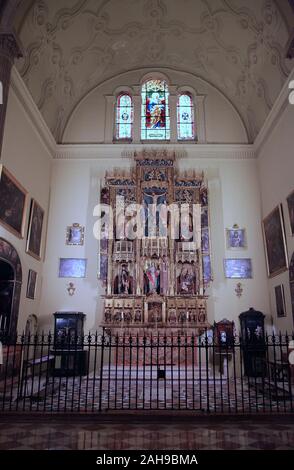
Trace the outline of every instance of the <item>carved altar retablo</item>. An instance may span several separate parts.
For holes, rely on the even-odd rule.
[[[100,276],[105,286],[103,326],[113,334],[136,334],[142,336],[153,334],[198,334],[208,327],[205,291],[211,280],[210,247],[208,205],[208,193],[203,174],[194,171],[179,173],[176,169],[176,162],[174,152],[152,150],[134,154],[135,165],[129,172],[114,170],[111,174],[107,173],[105,185],[101,191],[101,204],[105,204],[102,210],[108,216],[103,220],[100,240]]]

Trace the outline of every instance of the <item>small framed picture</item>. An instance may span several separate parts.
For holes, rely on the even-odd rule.
[[[86,273],[87,259],[81,258],[60,258],[59,265],[59,277],[64,278],[84,278],[86,277]]]
[[[28,277],[27,288],[26,297],[30,299],[35,299],[36,286],[37,276],[37,272],[32,270],[29,270]]]
[[[78,223],[71,224],[73,225],[67,227],[66,238],[66,244],[69,245],[83,245],[84,243],[84,227],[78,224]]]
[[[225,277],[231,279],[250,279],[253,277],[252,272],[252,263],[251,259],[247,258],[243,258],[237,259],[230,258],[224,260],[224,267]]]
[[[284,292],[284,286],[283,284],[275,287],[275,291],[276,307],[277,317],[285,317],[286,315],[285,297]]]
[[[43,226],[44,216],[44,211],[38,203],[32,198],[31,203],[28,233],[26,251],[29,254],[39,260],[41,259],[42,230]]]
[[[226,229],[226,233],[227,247],[229,249],[243,249],[247,247],[246,238],[246,233],[245,228],[241,229],[237,227],[233,227],[232,229]]]
[[[294,236],[294,190],[287,198],[288,209],[289,215],[290,224],[291,232],[292,236]]]

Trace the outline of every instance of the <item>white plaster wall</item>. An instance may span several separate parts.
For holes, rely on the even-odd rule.
[[[288,209],[286,199],[290,192],[294,190],[294,167],[293,144],[294,106],[288,103],[279,120],[271,132],[270,136],[261,149],[258,160],[259,167],[263,217],[266,217],[278,204],[282,203],[285,222],[285,229],[286,233],[288,254],[290,260],[294,250],[294,238],[291,234]],[[293,318],[291,304],[289,281],[289,273],[288,270],[283,273],[268,280],[270,295],[270,305],[275,325],[278,329],[291,331],[293,328]],[[287,316],[282,318],[277,318],[275,300],[274,287],[281,284],[284,284],[286,302]]]
[[[268,314],[269,308],[265,262],[262,239],[260,201],[256,160],[214,159],[197,159],[192,147],[187,148],[188,156],[179,163],[181,169],[192,168],[203,170],[207,176],[210,192],[210,210],[214,281],[209,292],[210,297],[208,309],[209,321],[212,323],[223,318],[235,319],[239,326],[238,314],[252,306]],[[102,302],[99,295],[104,292],[97,278],[97,243],[92,234],[93,223],[97,220],[93,217],[93,209],[98,199],[100,185],[106,170],[116,167],[128,167],[130,163],[128,159],[121,159],[121,147],[113,145],[112,158],[105,158],[102,152],[97,151],[97,159],[93,160],[82,159],[62,160],[55,160],[53,164],[51,204],[45,265],[46,279],[41,300],[42,326],[48,327],[53,325],[53,311],[68,310],[82,311],[87,314],[86,321],[86,329],[96,329],[102,321]],[[225,279],[223,271],[223,258],[230,257],[252,257],[254,278],[242,282],[244,290],[243,296],[238,300],[234,290],[238,281]],[[66,279],[58,278],[58,265],[60,257],[84,257],[88,259],[87,277],[83,279]],[[247,229],[248,250],[238,252],[226,251],[225,236],[225,228],[230,227],[235,223]],[[85,225],[86,229],[84,246],[66,246],[65,241],[66,226],[75,222]],[[68,281],[73,281],[76,287],[76,294],[70,298],[67,291]]]
[[[105,173],[112,165],[121,167],[129,165],[127,160],[118,159],[110,162],[106,159],[98,160],[55,160],[53,164],[51,204],[48,228],[48,240],[45,263],[46,279],[41,302],[42,318],[42,325],[46,328],[53,327],[53,318],[52,314],[56,311],[82,311],[87,315],[85,326],[86,330],[92,330],[97,328],[101,322],[102,306],[100,297],[104,292],[97,278],[98,261],[98,243],[93,234],[93,224],[98,219],[93,216],[94,207],[99,201],[99,189]],[[87,258],[87,274],[85,279],[58,278],[59,258],[69,258]],[[78,223],[85,226],[85,241],[83,246],[74,246],[66,245],[66,228],[73,223]],[[75,294],[70,297],[67,290],[68,282],[73,282],[76,288]]]
[[[165,73],[171,85],[192,87],[198,95],[205,95],[205,109],[206,137],[208,143],[247,143],[248,141],[244,126],[237,112],[226,98],[213,86],[191,74],[167,69],[159,69]],[[142,77],[148,73],[148,69],[143,69],[122,74],[101,84],[97,87],[84,98],[74,110],[69,120],[62,139],[62,143],[100,143],[104,141],[105,114],[105,95],[112,95],[117,87],[125,86],[129,87],[139,85]]]
[[[213,281],[209,293],[208,310],[209,322],[218,321],[225,318],[235,321],[237,329],[239,326],[238,315],[251,307],[263,311],[267,316],[269,312],[269,302],[267,288],[265,260],[262,245],[260,200],[256,164],[256,160],[221,160],[217,159],[204,161],[194,160],[192,154],[189,160],[181,162],[181,167],[199,168],[204,171],[208,180],[210,200],[210,216]],[[225,279],[223,265],[224,258],[239,258],[251,258],[253,267],[253,279],[242,280],[243,294],[239,299],[236,295],[235,288],[239,280]],[[226,249],[225,230],[235,224],[246,229],[247,239],[247,248],[239,251]]]
[[[42,243],[44,253],[44,249],[46,234],[46,227],[49,203],[49,197],[51,157],[41,140],[37,132],[11,87],[10,88],[1,162],[14,176],[29,193],[29,199],[34,198],[41,206],[45,210],[45,214]],[[19,312],[18,329],[20,333],[25,326],[27,318],[30,314],[40,315],[40,297],[42,285],[43,267],[43,258],[40,262],[25,252],[26,242],[26,236],[28,227],[29,211],[28,207],[25,225],[25,235],[24,239],[20,239],[8,231],[0,224],[0,236],[8,241],[14,246],[18,253],[21,261],[23,280],[21,294],[21,299]],[[38,272],[37,283],[36,298],[33,300],[26,298],[26,293],[28,274],[29,268]]]

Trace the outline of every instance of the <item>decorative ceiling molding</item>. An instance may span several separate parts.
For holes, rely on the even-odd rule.
[[[161,144],[155,145],[144,145],[144,150],[150,150],[159,149],[164,150],[168,147],[169,150],[173,149],[178,157],[184,159],[199,159],[203,160],[207,159],[226,160],[246,160],[255,158],[254,146],[245,144],[207,144],[187,145],[179,144],[171,145]],[[135,152],[141,151],[142,147],[135,144],[128,144],[128,147],[124,144],[80,144],[67,145],[59,144],[56,148],[55,159],[60,160],[107,160],[111,159],[116,160],[120,160],[121,158],[132,159]]]
[[[41,111],[57,142],[61,141],[65,126],[75,106],[95,87],[109,78],[126,71],[141,68],[172,68],[193,74],[213,85],[235,106],[246,126],[250,141],[254,141],[280,91],[289,73],[289,66],[284,53],[288,35],[287,26],[273,0],[237,0],[186,0],[182,2],[174,0],[126,0],[119,2],[112,0],[73,0],[70,8],[65,8],[62,0],[58,2],[35,0],[22,23],[19,33],[26,52],[24,59],[19,61],[18,68],[36,103]]]

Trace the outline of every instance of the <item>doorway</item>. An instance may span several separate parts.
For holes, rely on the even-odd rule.
[[[15,338],[16,334],[20,300],[22,277],[21,263],[17,252],[13,246],[4,239],[0,238],[0,331],[1,339],[5,341]]]
[[[14,290],[15,280],[14,270],[10,264],[6,261],[0,259],[0,330],[2,335],[6,336],[8,332],[12,309],[13,303]]]

